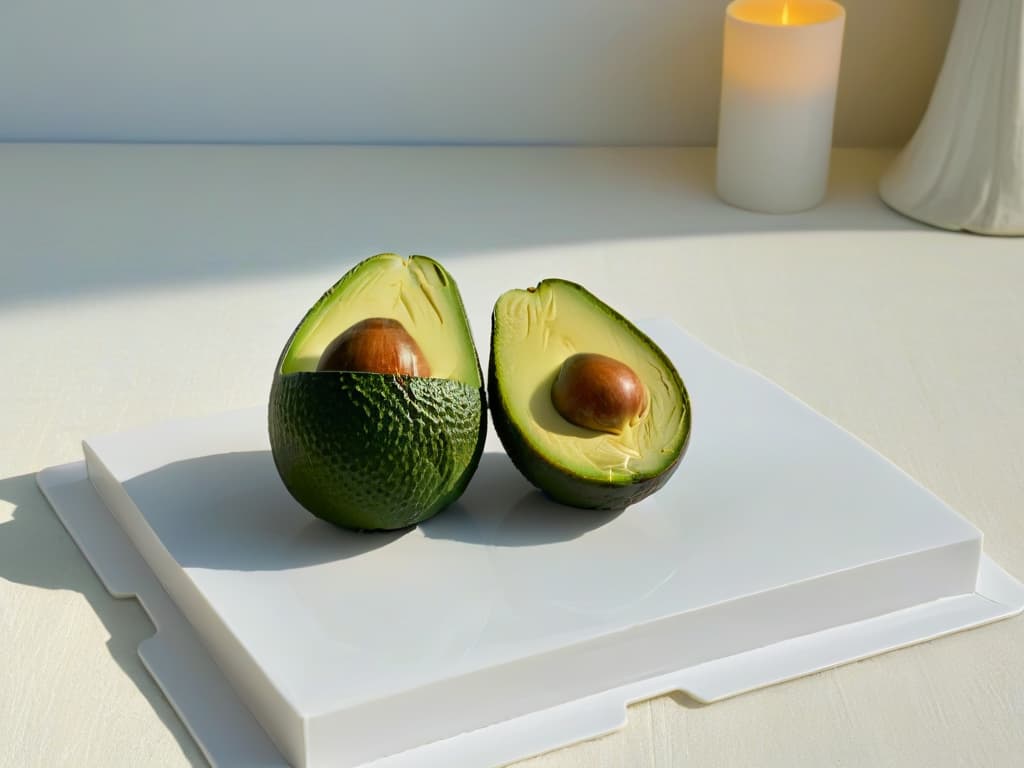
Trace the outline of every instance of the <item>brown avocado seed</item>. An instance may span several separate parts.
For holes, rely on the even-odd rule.
[[[550,392],[552,403],[561,416],[576,426],[619,435],[627,425],[634,422],[646,412],[648,401],[647,392],[638,376],[630,367],[610,357],[593,353],[574,354],[562,363]]]
[[[430,377],[430,367],[420,347],[399,321],[388,318],[375,317],[363,320],[351,326],[331,342],[324,351],[317,365],[317,371],[351,371],[426,377]]]

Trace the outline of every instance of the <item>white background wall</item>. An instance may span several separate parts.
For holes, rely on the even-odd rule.
[[[724,0],[0,0],[0,139],[54,139],[212,141],[543,142],[706,145],[715,142]],[[925,106],[951,29],[956,0],[845,0],[848,17],[835,136],[837,145],[900,145],[911,134]]]

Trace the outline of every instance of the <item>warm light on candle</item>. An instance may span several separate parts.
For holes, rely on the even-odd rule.
[[[828,22],[834,15],[830,8],[836,4],[831,0],[735,0],[731,14],[735,18],[753,23],[775,26],[804,26]]]
[[[728,203],[752,210],[779,213],[807,210],[820,202],[826,193],[834,110],[845,14],[835,0],[733,0],[726,9],[716,177],[717,192]]]

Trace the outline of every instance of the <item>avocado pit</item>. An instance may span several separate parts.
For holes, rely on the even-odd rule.
[[[391,318],[373,317],[358,322],[348,328],[327,345],[317,364],[316,371],[348,371],[424,377],[430,377],[430,367],[419,345],[400,322]]]
[[[607,356],[594,353],[579,353],[571,356],[562,363],[551,389],[552,404],[563,418],[580,427],[613,434],[620,434],[628,425],[636,423],[646,412],[648,401],[646,389],[637,374],[626,364]]]

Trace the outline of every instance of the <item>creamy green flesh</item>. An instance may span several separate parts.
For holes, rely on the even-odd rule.
[[[500,379],[502,400],[509,415],[535,450],[550,461],[588,479],[620,482],[657,473],[675,458],[686,437],[685,404],[673,370],[646,338],[590,295],[569,282],[545,281],[534,291],[512,290],[499,297],[495,310],[494,363]],[[649,409],[637,423],[629,425],[618,436],[573,425],[560,415],[551,402],[550,389],[562,363],[575,353],[600,353],[628,365],[644,383],[649,395]]]
[[[414,256],[406,259],[394,254],[381,254],[366,261],[351,273],[313,308],[294,337],[282,361],[281,374],[316,370],[317,364],[328,344],[352,325],[367,318],[380,317],[398,320],[418,344],[430,366],[431,377],[455,380],[477,387],[481,385],[480,371],[460,299],[439,267],[427,257]]]

